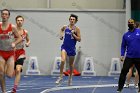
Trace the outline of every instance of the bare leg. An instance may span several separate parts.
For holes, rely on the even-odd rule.
[[[63,75],[64,65],[66,60],[67,54],[66,56],[66,52],[67,51],[63,50],[61,52],[61,59],[60,72],[60,76],[62,79]]]
[[[133,71],[134,66],[132,66],[129,70],[129,72],[127,74],[127,78],[126,81],[128,85],[130,83],[130,81]]]
[[[0,75],[0,77],[3,77],[1,78],[0,79],[1,83],[1,87],[2,93],[6,93],[6,89],[5,76],[4,75]]]
[[[14,61],[14,56],[11,56],[7,61],[6,66],[6,70],[5,68],[6,74],[9,78],[13,77],[14,69],[15,59]]]
[[[61,58],[60,71],[60,77],[57,79],[56,84],[59,84],[61,81],[63,77],[63,73],[64,65],[66,60],[67,54],[65,50],[62,50],[61,53]]]
[[[74,56],[70,56],[69,59],[69,61],[70,73],[68,85],[71,85],[72,83],[72,75],[74,67],[74,59],[75,57]]]
[[[15,77],[14,86],[11,93],[16,93],[17,88],[19,84],[21,76],[21,73],[22,65],[16,65]]]
[[[139,76],[137,70],[136,71],[134,80],[135,84],[135,88],[138,88]]]
[[[17,65],[16,68],[16,73],[15,80],[14,84],[17,85],[19,85],[20,80],[21,76],[21,73],[22,65]]]
[[[6,89],[5,78],[5,61],[0,55],[0,79],[1,89],[2,93],[6,93]]]

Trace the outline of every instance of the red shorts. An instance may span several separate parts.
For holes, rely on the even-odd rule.
[[[14,51],[4,51],[0,50],[0,56],[2,56],[5,60],[6,61],[12,56],[14,56]]]
[[[16,50],[15,53],[15,60],[17,60],[20,56],[21,55],[25,55],[25,50],[23,49],[18,49],[20,50]]]

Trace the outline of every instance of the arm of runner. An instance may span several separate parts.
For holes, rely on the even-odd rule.
[[[76,31],[72,32],[74,33],[72,34],[75,39],[80,42],[81,40],[80,30],[77,26],[76,28]]]
[[[13,49],[14,48],[16,44],[17,44],[22,41],[22,39],[17,30],[16,26],[14,25],[12,25],[12,30],[16,38],[14,42],[12,44]]]
[[[65,25],[61,28],[60,33],[60,40],[63,40],[64,34],[64,30],[66,29],[66,25]]]
[[[29,47],[30,43],[30,41],[28,31],[26,31],[26,41],[25,46],[28,47]]]

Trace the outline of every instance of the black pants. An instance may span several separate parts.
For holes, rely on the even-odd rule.
[[[140,58],[130,58],[126,57],[124,61],[123,67],[121,71],[120,77],[119,78],[118,87],[119,89],[123,89],[124,83],[125,85],[126,76],[129,71],[129,70],[132,66],[134,64],[138,72],[139,76],[140,77]],[[140,78],[139,79],[139,82],[138,85],[140,89]]]

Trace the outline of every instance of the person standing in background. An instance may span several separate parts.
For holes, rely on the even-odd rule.
[[[139,76],[137,71],[134,65],[129,69],[129,72],[127,74],[126,83],[124,87],[127,88],[129,87],[131,77],[134,75],[134,87],[137,88],[138,88],[138,86]],[[138,29],[140,28],[139,22],[135,22],[135,28],[139,28]],[[134,72],[135,70],[135,74]]]
[[[122,90],[125,82],[127,73],[128,73],[130,68],[134,65],[135,66],[137,70],[139,75],[140,75],[140,29],[135,28],[135,23],[133,19],[129,19],[128,22],[128,28],[129,26],[128,32],[127,32],[123,35],[121,47],[121,58],[120,58],[123,63],[124,61],[123,66],[123,67],[121,71],[118,83],[118,87],[117,92],[120,93],[121,93]],[[139,80],[138,86],[139,88],[138,93],[140,93],[140,77]]]

